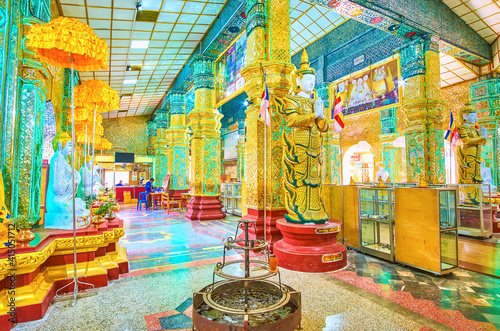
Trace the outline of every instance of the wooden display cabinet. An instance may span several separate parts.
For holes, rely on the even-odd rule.
[[[474,237],[487,238],[491,237],[493,233],[491,196],[490,185],[484,184],[457,184],[458,196],[458,234]]]
[[[359,189],[359,229],[360,227],[359,235],[360,249],[362,253],[368,254],[383,259],[394,262],[395,251],[394,238],[394,188],[363,187]]]
[[[345,232],[345,245],[358,250],[360,249],[359,244],[359,227],[358,204],[359,193],[357,186],[344,185],[343,189],[344,197],[344,228],[338,236],[337,239],[341,242]],[[342,223],[342,188],[338,185],[327,185],[323,185],[323,200],[326,212],[329,214],[329,218],[334,222]]]
[[[395,188],[395,233],[396,261],[408,265],[439,275],[448,273],[458,269],[458,239],[457,216],[457,190],[453,188]]]

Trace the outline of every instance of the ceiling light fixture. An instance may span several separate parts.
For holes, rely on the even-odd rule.
[[[131,44],[131,48],[148,48],[150,40],[132,40]]]
[[[127,79],[123,81],[123,84],[126,85],[135,85],[137,83],[137,79]]]

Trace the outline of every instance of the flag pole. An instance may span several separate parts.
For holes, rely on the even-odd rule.
[[[267,186],[267,115],[268,117],[267,111],[264,115],[264,168],[264,242],[267,242],[267,194],[266,190]]]
[[[342,131],[340,131],[339,134],[339,139],[340,159],[341,179],[341,203],[342,223],[342,244],[345,245],[345,238],[344,217],[344,193],[343,172],[343,161],[342,140]]]

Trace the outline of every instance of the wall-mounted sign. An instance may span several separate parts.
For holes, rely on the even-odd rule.
[[[363,55],[365,54],[361,55],[357,57],[354,60],[354,64],[353,62],[354,66],[355,66],[364,62],[365,60],[365,55]]]
[[[400,71],[399,58],[395,58],[373,67],[358,72],[353,74],[348,78],[334,83],[331,89],[331,100],[335,100],[339,96],[342,102],[344,116],[353,115],[368,111],[379,110],[384,108],[398,106],[401,102],[401,97],[402,93],[401,88],[398,83],[400,78]]]

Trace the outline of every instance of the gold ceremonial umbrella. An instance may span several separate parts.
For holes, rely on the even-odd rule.
[[[96,132],[100,139],[103,134],[102,117],[99,113],[100,120],[97,124],[97,110],[101,113],[119,109],[119,100],[118,93],[114,90],[110,88],[108,84],[100,80],[91,79],[93,80],[88,80],[75,88],[75,102],[77,106],[93,109],[93,123],[92,146],[92,176],[91,181],[94,182],[95,149],[96,141]]]
[[[74,68],[80,71],[87,71],[107,69],[108,48],[106,42],[95,35],[92,29],[87,25],[76,19],[61,16],[48,23],[42,24],[36,24],[30,27],[27,37],[27,46],[33,49],[36,56],[41,60],[50,64],[63,68],[71,68],[71,76],[70,80],[71,86],[72,130],[72,141],[75,142],[75,117],[73,87]],[[73,216],[74,270],[73,280],[58,290],[55,295],[59,297],[58,293],[65,288],[73,285],[74,289],[73,294],[73,307],[76,303],[78,290],[78,284],[95,287],[91,284],[84,283],[78,280],[76,246],[76,229],[75,198],[76,192],[74,171],[75,167],[75,147],[72,151]]]
[[[70,18],[61,16],[45,24],[37,24],[32,26],[27,36],[28,42],[28,46],[34,50],[37,57],[43,61],[61,68],[73,68],[79,71],[90,71],[107,69],[108,48],[106,41],[96,36],[93,30],[89,26],[75,18]]]
[[[89,109],[98,108],[96,109],[101,113],[119,109],[119,99],[117,91],[110,88],[108,84],[100,80],[92,79],[93,80],[88,80],[75,88],[75,104],[78,106],[85,107]]]

